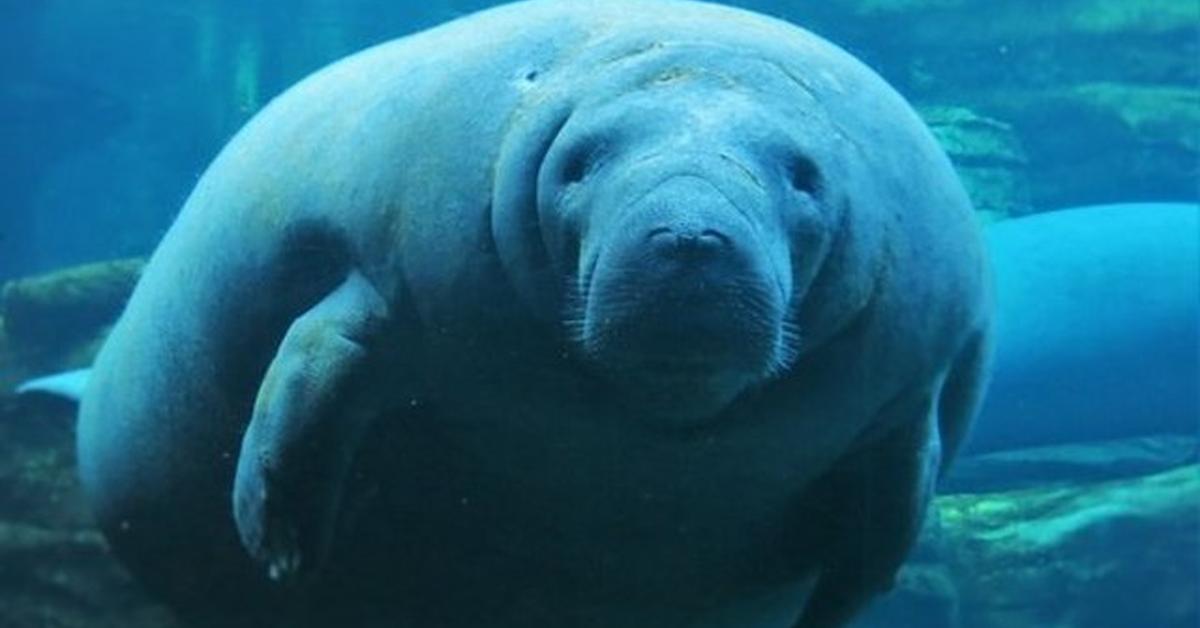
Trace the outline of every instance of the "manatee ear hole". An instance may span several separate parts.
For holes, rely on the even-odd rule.
[[[822,185],[822,176],[816,164],[811,160],[802,156],[796,156],[791,161],[788,168],[790,179],[790,185],[796,190],[814,196],[820,192]]]

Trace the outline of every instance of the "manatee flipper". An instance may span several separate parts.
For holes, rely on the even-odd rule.
[[[266,372],[255,401],[252,418],[243,439],[233,492],[234,514],[243,545],[252,557],[265,565],[272,580],[290,580],[317,567],[323,560],[336,524],[346,476],[369,423],[384,410],[377,388],[371,395],[373,379],[380,371],[371,352],[383,336],[388,312],[385,301],[362,275],[352,271],[344,282],[304,314],[293,321]]]
[[[987,333],[973,334],[959,351],[948,372],[931,386],[910,390],[885,407],[861,446],[820,482],[811,496],[820,511],[814,513],[823,528],[811,548],[821,556],[822,571],[796,628],[830,628],[844,625],[872,598],[891,589],[896,574],[917,537],[940,476],[959,449],[985,392],[991,347]]]
[[[972,336],[959,352],[943,383],[938,402],[938,427],[941,445],[941,465],[938,476],[945,473],[969,438],[969,429],[981,409],[990,378],[989,368],[993,351],[992,340],[988,334],[979,333]]]
[[[41,377],[24,382],[17,387],[15,391],[18,395],[22,395],[40,393],[62,398],[72,402],[78,403],[83,395],[92,369],[78,369]]]
[[[810,551],[820,558],[820,575],[795,628],[834,628],[843,626],[876,596],[893,588],[895,575],[916,538],[935,487],[941,456],[935,390],[910,391],[886,406],[876,425],[884,429],[870,433],[865,442],[820,480],[808,496],[813,509],[806,514],[820,531],[810,539]]]

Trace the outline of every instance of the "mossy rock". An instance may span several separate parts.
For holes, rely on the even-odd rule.
[[[1172,86],[1111,83],[1092,83],[1075,86],[1068,91],[1081,101],[1097,109],[1109,112],[1122,121],[1129,132],[1148,144],[1176,143],[1179,147],[1200,157],[1200,90],[1195,86]]]
[[[1200,620],[1196,591],[1200,589],[1200,465],[1188,463],[1160,472],[1108,481],[1055,483],[1002,492],[943,495],[936,498],[916,548],[900,572],[894,589],[869,610],[852,628],[892,628],[899,625],[935,628],[1127,628],[1134,625],[1161,628],[1194,628]]]
[[[1126,628],[1130,626],[1154,626],[1158,628],[1194,628],[1200,619],[1196,593],[1200,579],[1200,467],[1194,464],[1164,472],[1128,480],[977,495],[941,496],[936,503],[942,524],[940,540],[960,595],[962,625],[977,628],[1014,628],[1037,625],[1064,628]]]
[[[939,491],[944,494],[961,494],[1000,493],[1033,488],[1045,489],[1147,476],[1192,464],[1200,463],[1200,436],[1179,434],[1160,434],[1111,440],[1078,442],[996,451],[959,457],[948,475],[944,476],[939,483]]]
[[[937,27],[946,25],[935,18],[953,16],[961,28],[941,31],[942,41],[951,38],[979,42],[1002,38],[1009,41],[1031,40],[1074,35],[1151,35],[1190,30],[1195,32],[1200,21],[1200,4],[1184,0],[1060,0],[1053,2],[1038,0],[1011,0],[1001,3],[986,3],[975,0],[849,0],[841,4],[844,12],[861,19],[896,17],[909,18],[924,17],[925,25],[915,20],[910,34],[937,33]],[[965,30],[961,25],[975,25]]]
[[[113,558],[100,534],[94,531],[55,530],[0,521],[0,625],[10,628],[171,628],[177,625],[169,612],[147,599]]]
[[[33,372],[77,367],[90,362],[98,345],[97,340],[119,315],[140,275],[145,260],[139,258],[90,264],[29,278],[11,281],[0,292],[0,315],[3,319],[8,357],[13,369]]]
[[[42,396],[16,397],[0,398],[0,521],[19,522],[56,528],[83,528],[91,525],[91,518],[85,507],[75,474],[74,432],[75,410],[73,405],[57,399]]]
[[[1158,200],[1193,200],[1198,197],[1196,182],[1200,174],[1200,91],[1189,87],[1101,82],[1059,86],[1043,90],[997,92],[981,99],[976,108],[1011,122],[1028,151],[1030,171],[1038,174],[1031,181],[1032,203],[1040,209],[1135,198]]]
[[[973,106],[993,94],[1085,83],[1138,83],[1194,89],[1200,79],[1200,3],[1175,0],[1066,0],[1059,2],[1031,0],[985,3],[974,0],[851,0],[836,9],[813,10],[815,20],[804,20],[806,9],[795,9],[796,17],[854,49],[907,97],[921,101]],[[891,33],[895,36],[880,40],[879,32]]]
[[[983,116],[967,108],[935,105],[919,107],[919,112],[951,159],[976,209],[988,221],[1025,214],[1032,210],[1027,168],[1028,160],[1024,147],[1010,125],[1002,121]]]
[[[1013,166],[1022,167],[1027,164],[1028,159],[1019,139],[1015,136],[1011,125],[999,120],[983,116],[967,108],[948,106],[919,107],[919,112],[944,148],[956,161],[965,165]]]
[[[1176,0],[1144,0],[1115,2],[1111,0],[1074,0],[1070,2],[1060,2],[1068,13],[1067,21],[1074,31],[1101,33],[1131,33],[1154,34],[1185,29],[1200,30],[1200,3]]]
[[[0,626],[10,628],[171,628],[177,625],[167,610],[150,598],[114,558],[87,510],[76,475],[74,452],[74,407],[53,399],[0,397]]]
[[[1108,82],[1089,82],[1036,90],[1021,90],[995,94],[984,100],[982,104],[990,111],[1001,112],[1010,120],[1023,114],[1036,115],[1042,109],[1050,107],[1074,109],[1088,115],[1106,117],[1117,123],[1124,133],[1148,145],[1175,145],[1177,149],[1200,155],[1200,90],[1193,86]]]

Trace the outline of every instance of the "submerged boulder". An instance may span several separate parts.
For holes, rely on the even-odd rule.
[[[1106,441],[1087,442],[1022,449],[1006,450],[960,458],[938,488],[945,494],[1003,492],[1029,488],[1080,485],[1086,483],[1149,475],[1200,462],[1200,439],[1194,436],[1166,434],[1161,435]]]
[[[947,496],[939,501],[944,548],[961,599],[962,625],[980,628],[1030,626],[1094,628],[1149,626],[1160,628],[1195,628],[1199,619],[1197,593],[1200,577],[1200,469],[1194,464],[1149,476],[1090,485],[1030,489],[997,494]]]
[[[1028,150],[1030,170],[1039,174],[1031,180],[1031,194],[1036,205],[1047,207],[1100,202],[1117,198],[1196,198],[1196,181],[1200,171],[1200,92],[1192,85],[1165,85],[1103,81],[1029,89],[1017,89],[977,95],[977,107],[1014,124]]]
[[[0,624],[8,628],[171,628],[176,625],[166,611],[146,601],[116,564],[98,532],[87,530],[65,531],[0,521]]]
[[[0,385],[10,388],[15,379],[45,372],[82,366],[90,362],[105,331],[116,320],[139,277],[144,260],[138,258],[95,263],[56,271],[42,275],[10,281],[0,289],[0,318],[3,322],[0,338]]]
[[[951,159],[977,211],[988,221],[1026,214],[1032,211],[1027,155],[1021,142],[1009,124],[977,113],[967,108],[947,106],[929,106],[919,109],[920,114]]]
[[[927,109],[938,107],[967,108],[979,116],[1001,122],[1023,146],[1031,174],[1026,200],[1036,209],[1116,202],[1131,199],[1197,199],[1200,129],[1200,63],[1200,2],[1172,0],[1117,2],[1110,0],[1016,0],[988,3],[969,0],[849,0],[828,8],[820,3],[791,9],[784,14],[847,44],[910,99]],[[987,212],[993,211],[989,195],[975,195],[976,203]],[[990,175],[959,168],[970,189],[974,178]]]
[[[921,549],[900,574],[896,590],[855,628],[880,628],[906,625],[945,628],[1127,628],[1134,625],[1161,628],[1194,628],[1200,621],[1197,593],[1200,588],[1200,466],[1189,464],[1164,472],[1105,482],[1043,486],[999,493],[946,495],[935,500],[936,518],[922,538]]]
[[[73,438],[74,409],[69,405],[52,399],[0,397],[0,627],[15,628],[172,628],[177,625],[167,611],[151,599],[133,580],[112,555],[86,509],[75,474]]]

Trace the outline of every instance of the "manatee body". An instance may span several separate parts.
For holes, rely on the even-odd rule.
[[[987,238],[996,278],[996,355],[992,384],[965,450],[971,453],[1165,433],[1197,434],[1200,420],[1200,205],[1179,203],[1136,203],[1065,209],[998,223],[988,228]]]
[[[96,363],[81,409],[79,461],[86,492],[115,550],[141,579],[196,622],[224,626],[837,626],[888,584],[917,530],[936,477],[976,409],[987,352],[989,304],[979,238],[968,202],[944,155],[902,98],[851,56],[803,30],[738,9],[689,2],[540,2],[505,6],[362,52],[317,73],[275,100],[234,138],[205,173],[161,244]]]

